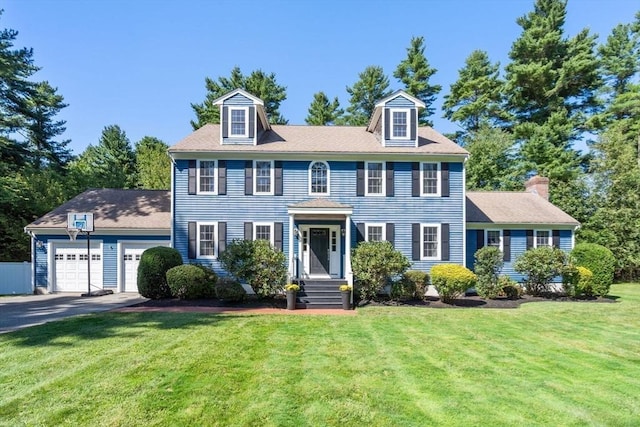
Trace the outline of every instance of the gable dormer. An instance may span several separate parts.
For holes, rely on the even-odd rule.
[[[381,142],[382,146],[393,147],[418,147],[418,108],[425,108],[425,103],[401,90],[399,90],[376,103],[374,112],[367,130],[375,134]]]
[[[220,140],[222,145],[256,145],[261,136],[265,131],[271,129],[264,108],[264,102],[260,99],[241,89],[237,89],[219,98],[212,103],[220,106]]]

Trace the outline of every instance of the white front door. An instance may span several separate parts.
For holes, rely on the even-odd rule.
[[[300,247],[302,263],[302,276],[308,278],[339,278],[341,269],[340,225],[305,225],[300,227],[302,238],[302,243]]]
[[[88,258],[91,257],[90,265],[91,273],[91,292],[102,288],[103,283],[102,262],[102,255],[100,247],[91,247],[90,254],[87,253],[86,243],[80,243],[76,245],[67,245],[63,246],[57,245],[54,248],[54,271],[55,283],[54,290],[60,292],[87,292],[88,288]]]

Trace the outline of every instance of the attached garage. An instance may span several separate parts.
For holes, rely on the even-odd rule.
[[[32,240],[33,287],[36,292],[70,292],[87,293],[87,263],[90,262],[91,278],[91,290],[110,289],[116,292],[137,292],[137,270],[141,255],[147,248],[155,246],[170,246],[171,206],[170,192],[163,190],[92,189],[86,191],[25,227]],[[91,248],[87,255],[87,235],[83,233],[78,234],[75,241],[71,240],[66,231],[68,213],[88,212],[93,213],[94,229],[90,236]]]

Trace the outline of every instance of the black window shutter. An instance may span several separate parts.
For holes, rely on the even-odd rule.
[[[244,240],[253,240],[253,223],[251,222],[245,222],[244,225]]]
[[[197,222],[188,222],[188,258],[193,259],[197,258]]]
[[[275,185],[274,194],[277,196],[282,196],[283,194],[283,172],[282,161],[275,161],[275,171],[274,175],[275,179]]]
[[[219,160],[218,163],[218,194],[221,195],[226,195],[226,161],[224,160]]]
[[[188,165],[188,194],[193,195],[191,194],[196,194],[197,190],[197,164],[196,160],[189,160]]]
[[[245,195],[252,195],[253,193],[253,163],[251,160],[247,160],[245,164]]]
[[[386,162],[386,196],[389,197],[393,197],[394,195],[394,162]]]
[[[419,197],[420,195],[420,163],[416,162],[412,162],[412,196],[415,197]]]
[[[411,108],[410,132],[410,136],[411,140],[415,141],[416,137],[417,129],[418,125],[417,118],[417,109],[413,108],[412,110]]]
[[[356,241],[357,243],[361,242],[365,240],[365,224],[363,223],[357,223],[356,226]]]
[[[532,243],[534,242],[533,235],[533,230],[526,230],[526,246],[527,250],[533,248],[534,244]]]
[[[441,165],[441,197],[450,197],[450,191],[449,168],[449,163],[443,162]]]
[[[364,190],[365,183],[364,182],[364,162],[357,162],[357,196],[364,196],[365,191]]]
[[[218,256],[223,252],[226,250],[226,239],[227,223],[225,222],[219,222],[218,225]]]
[[[441,226],[441,260],[446,261],[450,261],[450,225],[447,223],[443,223]]]
[[[560,230],[552,230],[552,241],[553,247],[558,248],[560,247]]]
[[[412,223],[412,260],[420,260],[421,256],[420,243],[421,240],[420,235],[420,223]]]
[[[511,251],[510,230],[503,230],[503,261],[508,262],[511,260]]]
[[[395,235],[395,224],[393,223],[386,223],[386,240],[392,244],[393,245],[394,245]]]
[[[248,116],[249,129],[249,133],[248,131],[249,138],[254,138],[255,134],[254,130],[255,124],[255,107],[251,106],[248,110],[249,118]]]
[[[222,137],[227,139],[228,135],[228,126],[229,128],[228,120],[229,122],[228,116],[229,116],[228,112],[228,108],[227,106],[223,106],[222,113],[222,124],[221,122],[222,130]]]
[[[484,230],[480,229],[475,231],[477,235],[476,238],[476,250],[481,249],[484,245]]]
[[[389,141],[391,133],[390,131],[392,124],[390,120],[390,111],[387,107],[384,110],[384,124],[385,132],[384,139]]]
[[[283,223],[281,222],[275,222],[274,225],[274,245],[277,250],[282,251],[283,249]]]

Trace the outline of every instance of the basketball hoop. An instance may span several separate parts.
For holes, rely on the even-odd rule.
[[[79,234],[80,230],[76,228],[67,228],[66,231],[69,236],[71,241],[75,241],[78,234]]]

